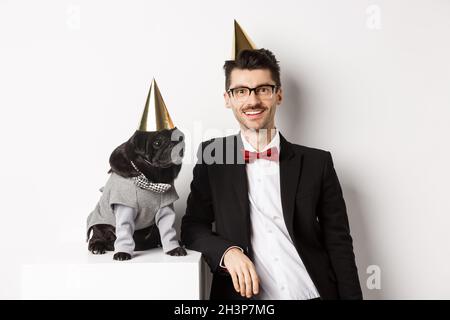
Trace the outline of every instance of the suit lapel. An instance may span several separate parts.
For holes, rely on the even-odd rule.
[[[293,222],[295,207],[295,199],[297,192],[299,177],[302,165],[302,155],[295,152],[291,144],[280,134],[280,185],[283,214],[286,226],[292,240],[294,241]]]
[[[247,248],[243,248],[248,251],[248,247],[250,246],[250,214],[248,194],[248,184],[246,168],[241,149],[243,149],[243,143],[240,134],[228,137],[233,140],[227,142],[231,143],[226,147],[225,154],[229,151],[233,151],[234,153],[231,164],[224,165],[226,172],[230,179],[226,179],[227,181],[231,181],[230,192],[234,193],[234,196],[230,198],[230,201],[236,201],[237,208],[236,212],[230,212],[230,214],[236,214],[238,219],[241,223],[235,226],[236,229],[241,229],[240,236],[242,236],[242,241],[246,243]]]
[[[248,193],[248,185],[246,167],[241,150],[243,149],[243,145],[240,134],[239,134],[234,137],[235,155],[234,164],[229,166],[231,170],[232,180],[234,185],[234,189],[237,194],[237,198],[241,208],[242,212],[245,216],[249,216]]]

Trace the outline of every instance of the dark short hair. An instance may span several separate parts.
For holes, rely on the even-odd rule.
[[[250,70],[261,69],[267,69],[271,71],[271,76],[273,80],[277,86],[281,86],[280,75],[280,70],[279,61],[277,61],[275,55],[269,50],[261,48],[263,49],[247,50],[241,50],[235,60],[229,60],[225,61],[223,68],[225,72],[225,90],[228,90],[230,85],[231,79],[231,73],[235,68],[240,69],[246,69]]]

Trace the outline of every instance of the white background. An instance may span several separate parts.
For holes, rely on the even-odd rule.
[[[85,240],[85,219],[100,197],[99,189],[107,179],[108,159],[113,149],[131,136],[137,126],[152,77],[156,78],[174,122],[188,137],[188,148],[184,166],[176,184],[180,199],[175,205],[179,216],[183,216],[192,174],[193,152],[203,138],[228,134],[238,129],[233,115],[223,104],[224,79],[222,65],[231,53],[233,18],[237,19],[258,46],[271,49],[280,61],[285,99],[278,112],[277,126],[290,141],[331,151],[347,205],[361,282],[365,297],[371,299],[391,299],[450,298],[449,196],[450,166],[449,137],[450,95],[450,0],[389,1],[333,0],[294,1],[16,1],[0,0],[0,145],[1,149],[0,186],[1,208],[0,233],[0,298],[20,297],[20,266],[31,254],[64,250],[64,246]],[[370,290],[366,285],[368,266],[379,266],[381,288]]]

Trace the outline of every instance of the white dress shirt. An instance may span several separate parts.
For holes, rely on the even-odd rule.
[[[254,298],[258,299],[274,299],[305,300],[319,297],[319,294],[294,246],[285,224],[282,208],[280,186],[280,171],[279,162],[265,159],[256,159],[246,165],[246,169],[248,181],[248,196],[249,200],[252,236],[251,241],[253,252],[253,261],[260,280],[260,294]],[[280,152],[280,138],[278,129],[273,139],[260,153],[274,146]],[[241,131],[242,140],[245,150],[256,151],[246,139]]]

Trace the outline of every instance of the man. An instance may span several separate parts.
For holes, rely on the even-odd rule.
[[[344,199],[330,152],[289,143],[275,127],[275,112],[282,101],[283,93],[281,88],[279,64],[270,50],[242,50],[236,58],[225,63],[226,89],[224,95],[226,106],[232,110],[241,130],[237,135],[214,139],[201,144],[198,154],[199,160],[194,169],[191,190],[181,228],[181,239],[188,248],[202,252],[213,273],[210,299],[362,299]]]

